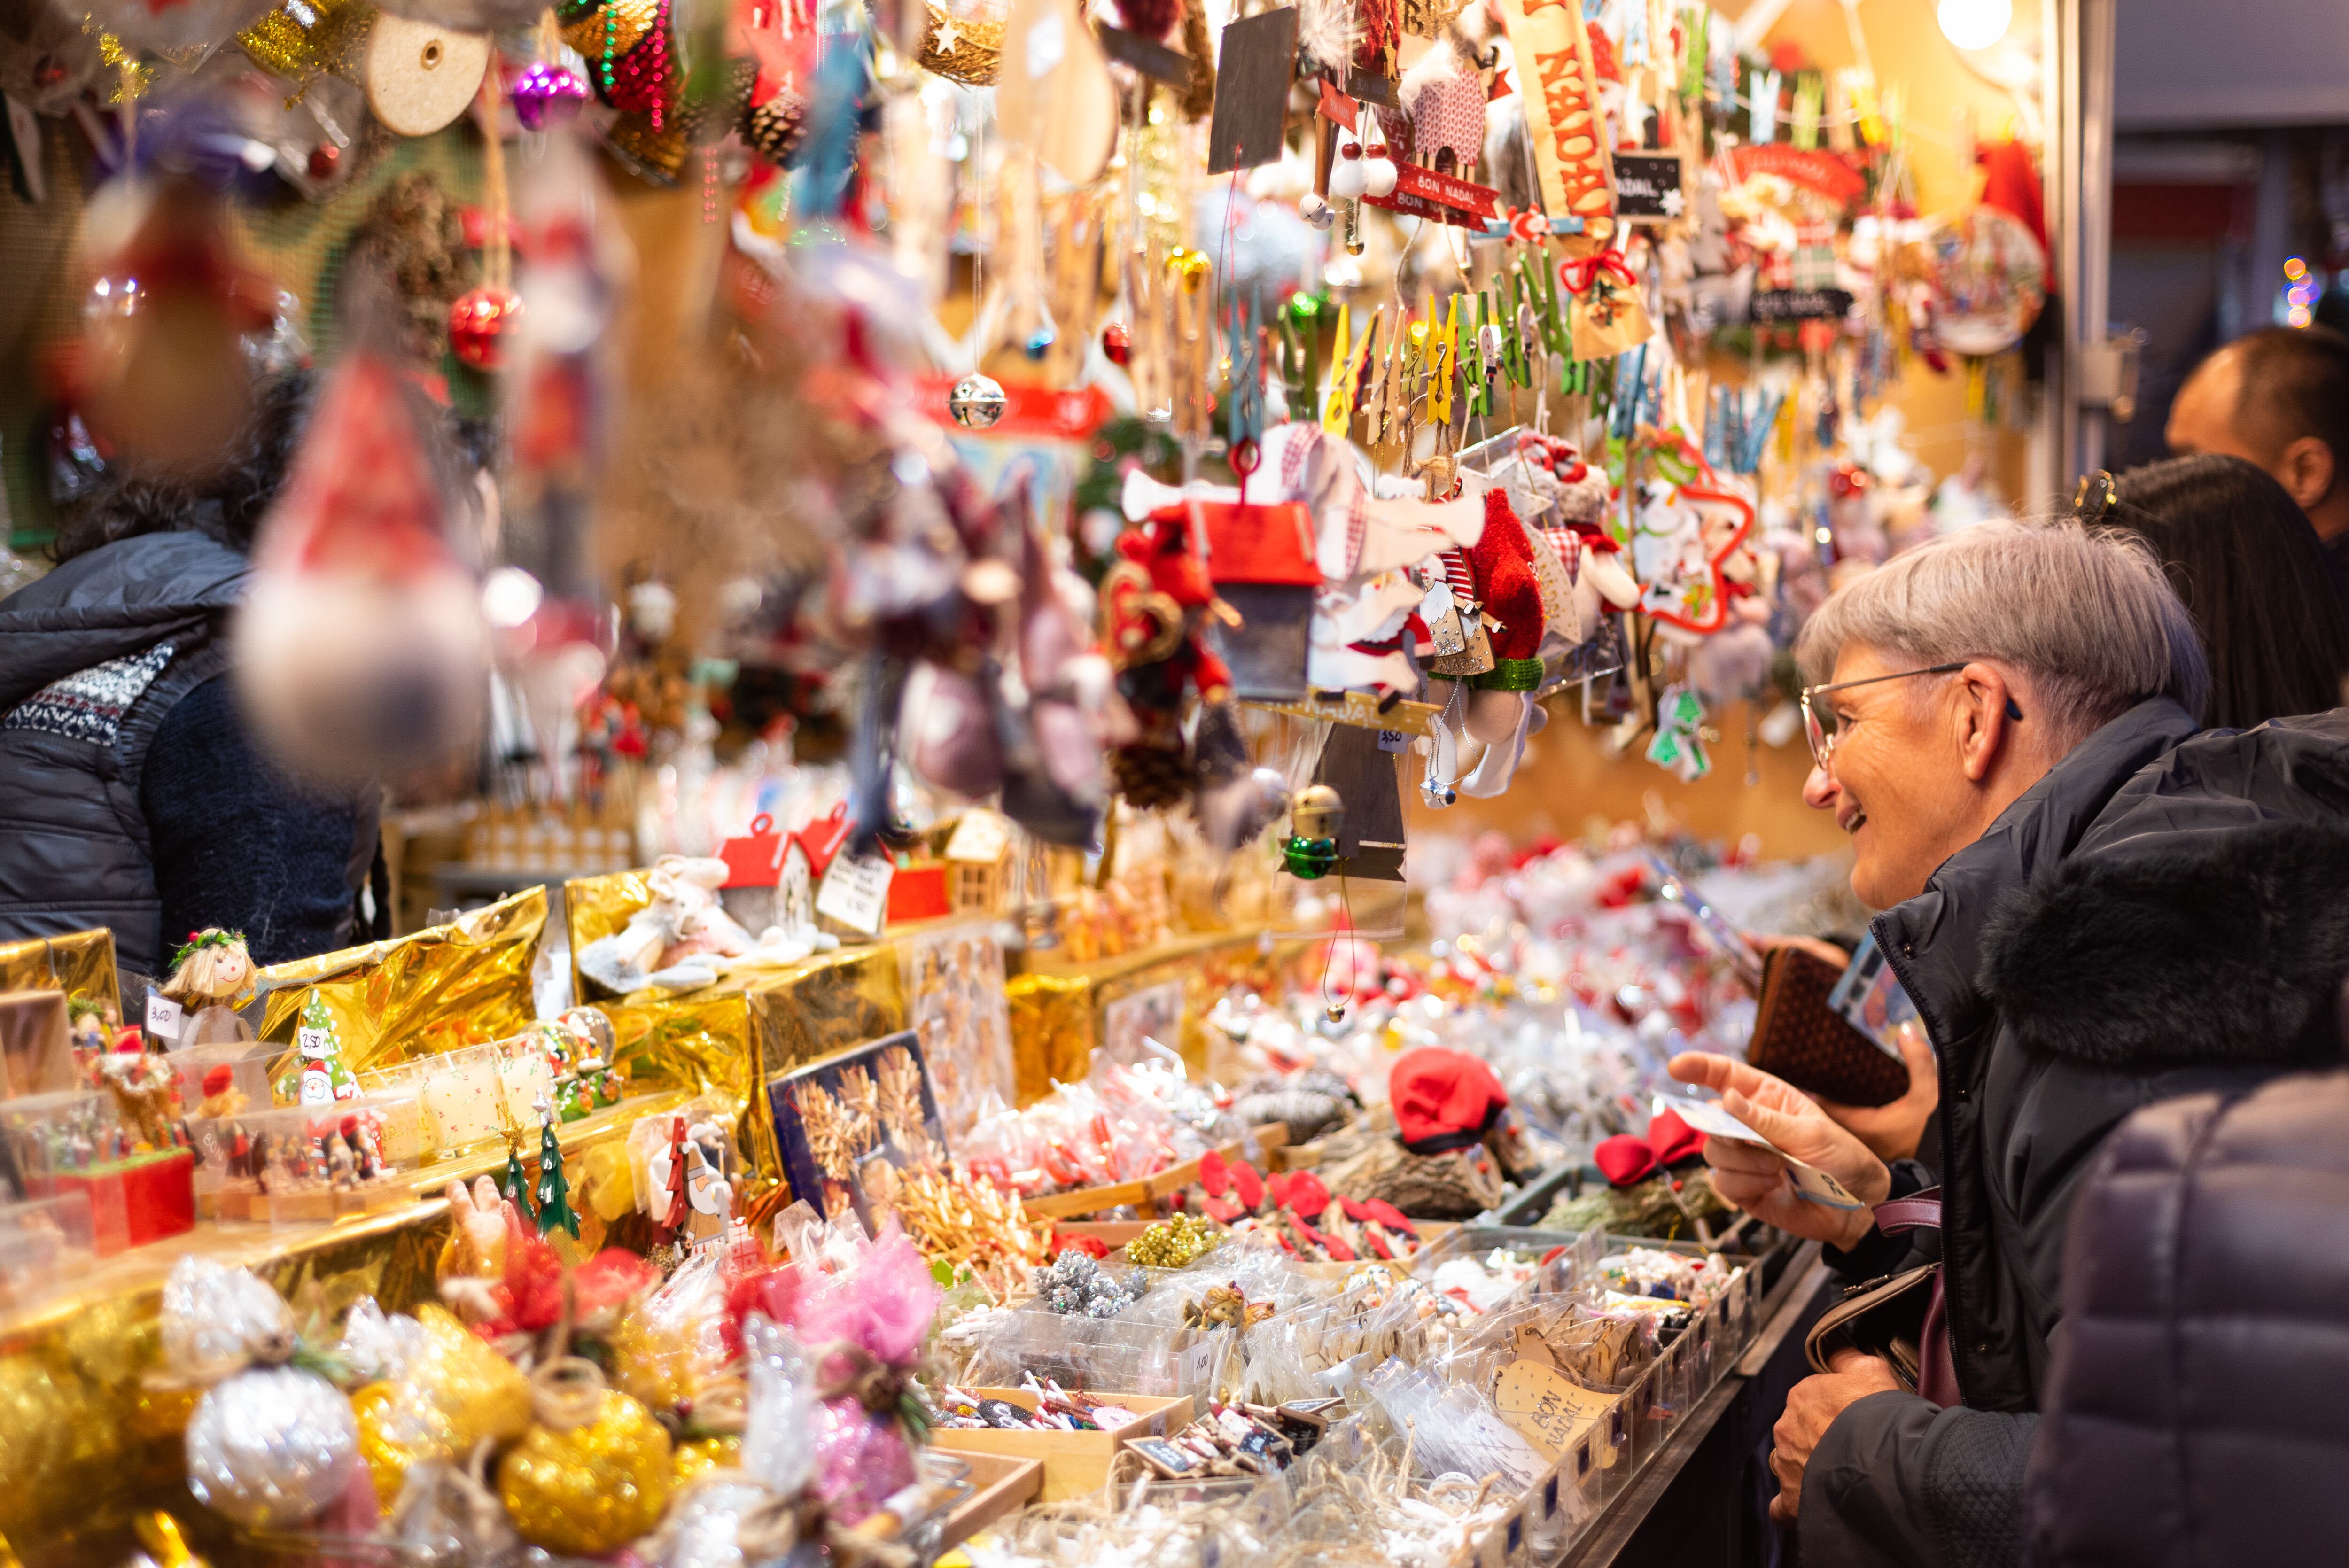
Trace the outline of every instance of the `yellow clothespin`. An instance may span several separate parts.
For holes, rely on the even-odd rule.
[[[1350,348],[1349,306],[1341,303],[1339,312],[1330,363],[1329,385],[1325,391],[1321,424],[1324,432],[1342,438],[1347,432],[1352,413],[1353,393],[1352,365]]]
[[[1449,298],[1447,320],[1441,332],[1442,343],[1440,352],[1430,355],[1434,376],[1430,390],[1430,415],[1439,425],[1448,425],[1452,416],[1453,385],[1456,376],[1456,346],[1460,296],[1456,293]],[[1433,316],[1431,300],[1430,320],[1432,335]]]

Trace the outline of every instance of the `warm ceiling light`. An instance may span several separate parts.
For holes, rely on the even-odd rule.
[[[2012,0],[1939,0],[1937,18],[1941,30],[1951,44],[1961,49],[1983,49],[1993,46],[2004,36],[2013,19]]]

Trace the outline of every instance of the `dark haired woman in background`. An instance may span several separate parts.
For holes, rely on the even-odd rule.
[[[310,377],[293,371],[264,385],[234,449],[219,471],[194,480],[112,474],[66,519],[54,547],[55,570],[0,603],[0,941],[109,926],[123,969],[160,976],[185,934],[212,925],[244,931],[256,964],[316,954],[388,930],[380,913],[362,923],[360,894],[377,861],[378,798],[325,798],[290,782],[262,757],[238,710],[230,676],[226,620],[244,593],[253,536],[284,480],[309,405]]]
[[[2344,707],[2343,678],[2349,674],[2349,588],[2304,513],[2278,482],[2251,462],[2230,457],[2199,455],[2158,461],[2113,478],[2100,473],[2083,489],[2082,520],[2130,529],[2150,542],[2202,636],[2212,672],[2211,696],[2202,722],[2214,727],[2248,728],[2268,719]]]

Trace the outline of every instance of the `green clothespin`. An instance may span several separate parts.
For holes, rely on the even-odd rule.
[[[1489,395],[1485,376],[1477,321],[1471,319],[1468,313],[1460,313],[1455,322],[1454,339],[1457,369],[1462,384],[1464,414],[1480,416],[1489,414]],[[1479,294],[1477,315],[1482,315],[1483,297]]]

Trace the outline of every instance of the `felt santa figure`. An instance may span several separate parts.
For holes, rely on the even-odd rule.
[[[1181,732],[1185,697],[1194,691],[1204,704],[1226,700],[1231,678],[1227,667],[1200,634],[1209,614],[1229,613],[1216,596],[1204,563],[1194,547],[1187,516],[1182,508],[1166,508],[1118,538],[1119,561],[1103,578],[1099,596],[1107,653],[1117,672],[1117,686],[1141,731],[1135,742],[1117,748],[1112,758],[1120,789],[1138,808],[1175,805],[1188,794],[1193,781]]]

